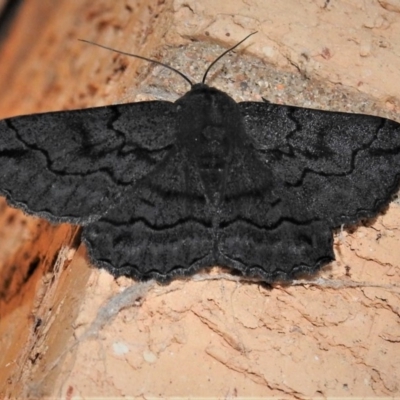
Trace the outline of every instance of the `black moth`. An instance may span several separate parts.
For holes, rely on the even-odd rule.
[[[212,63],[204,76],[203,83],[192,85],[191,90],[175,102],[152,101],[80,110],[23,116],[0,121],[0,187],[10,204],[54,222],[68,221],[83,226],[82,238],[87,245],[93,263],[108,270],[115,276],[126,275],[142,280],[152,278],[165,282],[176,276],[189,275],[205,267],[216,265],[234,268],[246,276],[256,276],[267,282],[292,279],[300,273],[313,273],[334,258],[332,230],[344,224],[352,224],[365,217],[374,217],[389,201],[400,182],[400,124],[380,117],[314,110],[259,102],[237,103],[225,93],[203,84]]]

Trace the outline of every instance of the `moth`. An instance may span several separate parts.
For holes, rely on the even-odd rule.
[[[236,102],[227,94],[205,84],[207,73],[217,60],[242,43],[246,38],[214,60],[204,75],[202,83],[193,84],[187,77],[170,67],[190,83],[191,89],[175,102],[151,101],[78,110],[21,116],[0,121],[0,190],[12,206],[54,222],[69,222],[83,226],[82,239],[86,243],[92,263],[107,270],[115,276],[123,275],[142,280],[153,278],[166,282],[177,276],[190,275],[205,267],[216,265],[229,267],[239,271],[245,276],[256,276],[267,282],[292,279],[302,273],[313,273],[333,259],[333,230],[344,224],[353,224],[363,218],[372,218],[387,205],[400,183],[400,123],[373,116],[324,111],[262,102]]]

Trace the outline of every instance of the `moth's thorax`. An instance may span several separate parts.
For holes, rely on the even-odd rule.
[[[193,88],[176,102],[178,109],[178,132],[179,140],[190,152],[195,159],[209,199],[212,203],[219,202],[225,174],[233,148],[242,129],[242,119],[236,102],[225,93],[203,84],[195,84]]]

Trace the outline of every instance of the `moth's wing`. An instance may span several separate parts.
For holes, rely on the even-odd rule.
[[[253,145],[260,159],[272,169],[275,180],[276,192],[287,209],[288,218],[293,217],[300,220],[326,220],[332,228],[356,222],[361,218],[374,216],[386,205],[399,187],[400,179],[400,124],[383,118],[365,115],[323,111],[264,103],[239,103],[247,131],[253,141]]]
[[[227,181],[225,199],[221,213],[219,249],[229,264],[240,270],[246,275],[262,276],[265,280],[290,279],[303,272],[311,273],[334,258],[332,246],[332,229],[344,223],[352,223],[363,217],[375,215],[388,201],[399,185],[400,175],[400,125],[391,121],[369,116],[327,112],[275,105],[267,103],[249,103],[239,103],[247,135],[233,159]]]
[[[277,182],[273,165],[269,165],[260,158],[255,150],[251,139],[244,137],[238,144],[233,152],[231,165],[227,174],[225,188],[219,214],[218,248],[220,256],[218,264],[229,266],[241,271],[244,275],[261,277],[268,282],[291,279],[300,272],[313,272],[333,258],[332,245],[332,234],[325,224],[317,220],[304,221],[288,206],[279,189],[281,184]]]
[[[113,204],[126,187],[149,173],[164,158],[174,141],[175,123],[173,103],[156,101],[135,103],[88,109],[21,116],[0,121],[0,193],[6,196],[11,204],[31,213],[46,217],[54,221],[67,221],[81,224],[97,218],[101,215]]]
[[[118,205],[110,210],[105,216],[85,227],[83,231],[83,239],[87,245],[93,262],[109,271],[115,276],[125,275],[141,279],[155,278],[161,281],[166,281],[177,275],[190,275],[201,268],[213,265],[213,245],[212,216],[207,206],[203,187],[197,171],[188,155],[174,146],[166,158],[158,164],[150,174],[136,184],[131,186],[122,196]]]

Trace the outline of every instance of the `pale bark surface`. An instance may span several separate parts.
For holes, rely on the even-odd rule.
[[[140,284],[127,279],[114,280],[108,273],[90,267],[76,227],[65,225],[54,226],[10,208],[2,201],[0,223],[0,398],[46,397],[75,398],[132,396],[255,397],[304,398],[312,396],[339,397],[400,396],[400,206],[393,204],[370,225],[338,233],[335,247],[337,260],[319,274],[322,279],[271,288],[241,281],[218,270],[164,286]],[[354,2],[345,0],[327,1],[290,0],[283,2],[269,0],[195,1],[148,1],[139,6],[137,1],[53,1],[27,0],[0,57],[0,118],[27,113],[79,108],[147,99],[175,99],[188,89],[183,80],[160,68],[78,42],[78,38],[91,40],[122,50],[156,58],[172,64],[198,81],[208,64],[226,48],[256,29],[258,33],[237,53],[226,58],[211,74],[209,83],[226,91],[237,100],[261,100],[261,96],[276,102],[319,108],[374,113],[400,120],[400,2],[393,0]]]

